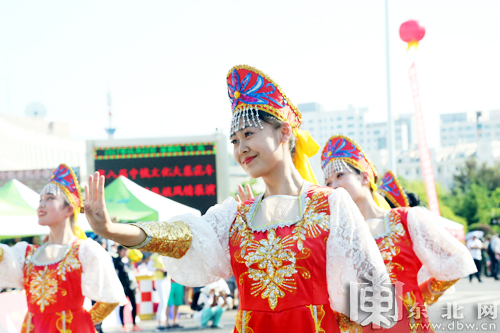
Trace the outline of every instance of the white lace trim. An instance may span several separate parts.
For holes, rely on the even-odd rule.
[[[427,269],[432,277],[440,281],[449,281],[464,277],[476,272],[476,267],[468,249],[448,232],[443,227],[441,221],[443,218],[421,207],[414,207],[409,210],[408,215],[408,228],[413,244],[413,250],[422,263]]]
[[[167,222],[179,221],[183,221],[189,226],[193,236],[190,248],[182,258],[178,259],[163,257],[166,268],[174,281],[186,286],[203,286],[216,281],[222,278],[227,279],[233,274],[231,266],[229,247],[229,229],[236,216],[238,205],[236,201],[232,198],[228,198],[222,204],[211,207],[203,217],[196,217],[190,214],[173,217]]]
[[[5,244],[0,244],[0,247],[3,251],[3,258],[0,262],[0,289],[7,288],[15,288],[24,289],[24,285],[23,281],[24,273],[23,271],[25,262],[26,250],[28,243],[24,242],[20,242],[11,247],[10,247]]]
[[[79,252],[79,260],[82,266],[81,284],[82,288],[82,294],[92,300],[98,302],[126,304],[126,298],[121,284],[116,273],[110,254],[103,249],[101,245],[91,239],[86,239],[80,243]]]
[[[327,243],[326,258],[327,265],[326,269],[328,289],[331,309],[349,317],[349,283],[363,283],[366,272],[382,281],[390,281],[387,271],[377,245],[367,226],[365,221],[359,210],[345,189],[338,188],[329,196],[330,214],[330,232]],[[366,318],[359,318],[356,322],[360,323]],[[376,303],[382,300],[375,300]]]

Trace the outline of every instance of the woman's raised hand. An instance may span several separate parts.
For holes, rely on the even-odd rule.
[[[248,183],[246,186],[246,191],[248,192],[245,192],[244,188],[240,185],[238,185],[238,190],[239,194],[236,195],[236,198],[239,204],[243,204],[242,203],[254,198],[254,196],[250,185]]]
[[[88,186],[85,186],[85,203],[84,208],[87,219],[94,232],[99,235],[107,238],[112,222],[106,209],[104,184],[105,182],[105,177],[99,174],[99,172],[95,172],[94,175],[89,176]]]

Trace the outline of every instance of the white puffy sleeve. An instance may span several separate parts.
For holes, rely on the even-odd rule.
[[[338,188],[329,197],[330,215],[330,232],[327,243],[327,265],[326,269],[328,289],[331,308],[335,311],[347,316],[360,325],[364,318],[351,318],[349,308],[349,282],[362,283],[367,282],[365,272],[372,276],[377,276],[379,281],[386,283],[390,281],[382,257],[374,239],[369,230],[361,213],[345,189]]]
[[[476,267],[468,249],[448,232],[444,229],[443,224],[445,219],[421,207],[414,207],[409,210],[407,220],[408,229],[413,243],[413,250],[422,263],[429,272],[430,276],[440,281],[452,281],[469,275],[476,272]]]
[[[82,274],[81,279],[83,295],[96,302],[113,303],[120,303],[125,302],[126,298],[121,284],[116,273],[110,254],[104,250],[105,249],[92,239],[86,239],[80,244],[79,253],[79,259],[82,265]]]
[[[12,248],[5,244],[0,244],[0,289],[7,288],[15,288],[24,289],[23,276],[23,272],[25,261],[26,249],[29,243],[23,242],[18,242]]]
[[[161,254],[168,272],[175,281],[185,286],[201,286],[230,277],[232,273],[229,250],[229,229],[236,216],[238,205],[235,199],[230,197],[221,204],[211,207],[203,217],[196,217],[191,214],[187,214],[174,217],[165,222],[139,222],[134,224],[144,230],[148,237],[143,243],[134,247]]]

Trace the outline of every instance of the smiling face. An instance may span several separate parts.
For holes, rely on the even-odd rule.
[[[38,223],[41,225],[51,226],[56,224],[63,223],[66,219],[71,217],[73,213],[73,207],[67,203],[62,195],[56,195],[49,193],[41,194],[39,206],[37,209],[38,219]]]
[[[235,133],[230,139],[234,149],[233,153],[235,161],[253,178],[257,178],[265,176],[276,170],[279,164],[284,162],[288,157],[291,162],[291,156],[288,148],[281,144],[283,140],[287,141],[290,136],[288,132],[291,134],[291,127],[286,123],[278,130],[272,125],[263,121],[263,129],[256,127],[248,127]]]
[[[341,187],[345,189],[350,195],[354,202],[356,202],[361,198],[372,195],[370,189],[370,185],[369,178],[367,173],[362,173],[356,169],[351,166],[352,172],[345,169],[340,172],[332,172],[330,177],[325,180],[325,185],[332,188],[336,188]]]

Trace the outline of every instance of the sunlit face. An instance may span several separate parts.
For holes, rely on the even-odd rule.
[[[273,170],[278,164],[284,160],[284,150],[279,148],[281,147],[275,128],[269,124],[262,121],[263,129],[255,127],[249,127],[235,133],[230,139],[234,148],[233,152],[235,161],[253,178],[258,178],[264,176]]]
[[[340,172],[331,174],[331,177],[327,178],[324,185],[333,188],[343,187],[350,195],[354,202],[368,194],[370,194],[369,185],[368,175],[365,173],[358,174],[355,170],[351,171],[345,169]]]
[[[39,217],[38,224],[43,225],[49,226],[64,222],[65,219],[69,217],[73,214],[72,206],[65,204],[64,198],[60,195],[56,196],[52,194],[47,193],[41,195],[40,200],[39,206],[37,209],[38,219]]]

